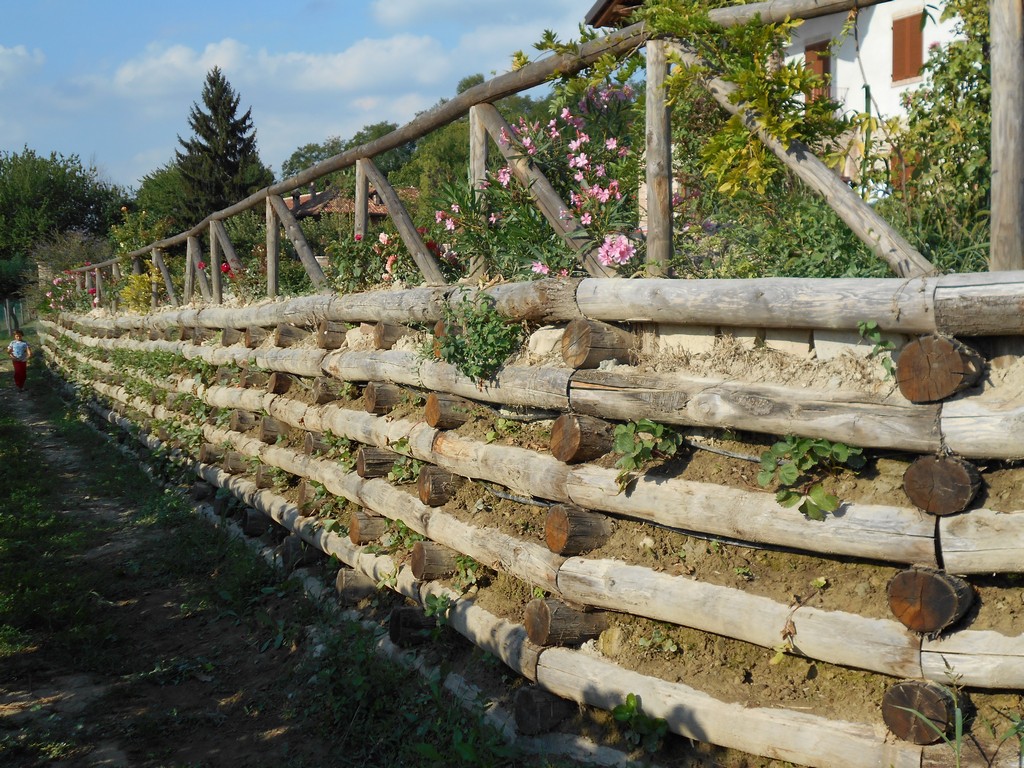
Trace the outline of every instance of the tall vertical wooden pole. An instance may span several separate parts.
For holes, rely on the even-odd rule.
[[[991,271],[1024,269],[1024,143],[1022,139],[1021,122],[1024,111],[1024,0],[990,0],[991,70],[991,128],[992,188],[990,252],[989,267]]]
[[[367,237],[368,213],[369,182],[366,172],[365,160],[360,159],[356,161],[354,213],[354,236],[360,239]]]
[[[280,239],[280,225],[269,196],[266,201],[265,213],[266,229],[266,262],[267,284],[267,296],[272,299],[278,295],[279,285]]]
[[[477,190],[482,189],[486,179],[486,169],[488,154],[488,134],[485,126],[480,118],[479,107],[473,106],[469,110],[470,142],[470,153],[469,182],[472,189]],[[481,254],[473,254],[470,262],[469,276],[473,278],[480,277],[485,267]]]
[[[210,248],[211,278],[212,299],[214,304],[221,304],[223,300],[222,281],[221,265],[222,261],[221,256],[221,245],[213,222],[211,222],[209,230]]]
[[[647,271],[651,276],[664,275],[672,255],[672,211],[671,207],[672,185],[671,140],[670,111],[666,103],[665,85],[668,72],[668,46],[665,41],[653,39],[646,44],[646,174],[647,196]]]

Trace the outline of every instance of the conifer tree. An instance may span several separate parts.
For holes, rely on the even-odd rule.
[[[202,94],[203,107],[194,102],[188,119],[194,135],[187,140],[177,137],[182,149],[176,152],[177,165],[180,171],[186,209],[193,223],[214,212],[227,207],[272,182],[274,176],[259,158],[250,109],[239,117],[237,113],[240,99],[217,66],[208,72]]]

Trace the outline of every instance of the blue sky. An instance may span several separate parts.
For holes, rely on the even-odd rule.
[[[139,178],[172,160],[179,136],[190,136],[187,118],[193,102],[198,102],[207,70],[218,65],[241,98],[241,110],[251,107],[261,158],[280,176],[280,165],[297,147],[333,136],[350,137],[362,127],[385,119],[402,125],[443,97],[452,97],[461,78],[479,72],[488,77],[508,71],[512,53],[520,48],[533,58],[540,56],[532,47],[545,29],[553,29],[564,39],[573,38],[593,0],[519,0],[513,4],[477,0],[301,0],[271,3],[260,0],[181,0],[159,3],[137,0],[4,0],[0,39],[0,152],[19,152],[26,146],[41,154],[78,155],[85,165],[94,165],[105,180],[137,189]]]

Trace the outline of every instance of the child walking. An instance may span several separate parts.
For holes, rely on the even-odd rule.
[[[7,348],[7,352],[13,363],[15,384],[19,391],[24,391],[27,369],[27,364],[32,355],[31,349],[28,343],[24,341],[22,330],[16,330],[13,335],[13,339],[9,344]]]

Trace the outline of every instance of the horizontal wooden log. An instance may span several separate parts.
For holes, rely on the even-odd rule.
[[[432,465],[427,465],[422,467],[417,478],[417,491],[418,497],[423,504],[432,507],[442,506],[448,502],[465,482],[465,478],[461,476]]]
[[[591,369],[608,360],[618,360],[626,364],[632,358],[636,340],[629,332],[607,323],[581,318],[571,321],[564,330],[561,342],[561,356],[566,365],[572,368]]]
[[[369,514],[364,509],[354,509],[351,513],[349,523],[349,537],[353,544],[361,545],[370,543],[380,538],[388,528],[388,518]]]
[[[553,456],[563,462],[570,463],[590,461],[610,451],[613,445],[613,425],[605,420],[581,414],[563,414],[555,420],[551,430],[550,449]]]
[[[966,514],[938,518],[938,538],[944,567],[951,572],[961,574],[1005,573],[1024,573],[1024,511],[1020,510],[1006,513],[987,509],[975,509]]]
[[[625,701],[629,693],[640,698],[645,716],[665,719],[670,732],[699,741],[806,766],[857,768],[920,768],[921,747],[904,743],[888,743],[874,726],[839,721],[779,707],[762,708],[720,701],[708,694],[683,684],[670,682],[623,669],[594,655],[561,648],[550,648],[541,653],[537,666],[537,684],[556,695],[609,711]]]
[[[1024,634],[1010,636],[990,630],[970,628],[947,634],[938,638],[923,638],[921,652],[923,677],[941,683],[948,683],[951,676],[964,686],[990,689],[1019,690],[1024,687]]]
[[[478,407],[473,401],[462,397],[436,392],[431,392],[427,395],[424,415],[425,421],[432,427],[439,429],[454,429],[469,421]]]
[[[387,414],[406,401],[407,393],[403,388],[396,385],[382,382],[369,382],[364,389],[363,394],[364,407],[367,412],[378,415]]]
[[[573,376],[569,390],[571,409],[579,413],[627,421],[646,418],[660,423],[749,430],[776,435],[792,434],[823,438],[862,447],[883,447],[933,453],[939,448],[938,407],[933,405],[914,405],[903,402],[883,402],[858,392],[841,390],[819,391],[772,385],[762,385],[690,376],[685,374],[640,374],[599,371],[579,371]]]
[[[557,504],[549,507],[545,520],[545,542],[551,551],[565,556],[577,555],[602,546],[614,530],[614,524],[607,516],[585,510],[570,504]]]
[[[416,541],[413,546],[410,561],[410,566],[415,579],[428,581],[448,577],[456,572],[456,559],[459,553],[443,545],[430,541]]]
[[[786,604],[731,588],[704,583],[612,560],[593,560],[572,556],[559,569],[557,581],[562,598],[577,604],[610,610],[623,611],[660,621],[665,621],[771,648],[777,646],[783,627],[794,626],[793,652],[807,657],[900,677],[921,677],[919,638],[896,621],[867,618],[841,611],[824,611],[806,605],[795,609]]]
[[[563,646],[577,646],[600,635],[608,626],[607,616],[602,612],[584,612],[567,604],[560,600],[539,598],[530,601],[525,608],[524,622],[529,639],[536,644],[542,646],[556,645]]]
[[[329,350],[337,349],[343,346],[348,328],[348,324],[324,319],[317,324],[316,334],[317,348]]]
[[[1024,404],[1011,386],[1009,393],[1003,394],[1000,389],[986,385],[980,394],[972,397],[959,397],[941,404],[940,429],[949,450],[966,459],[1024,459]]]

